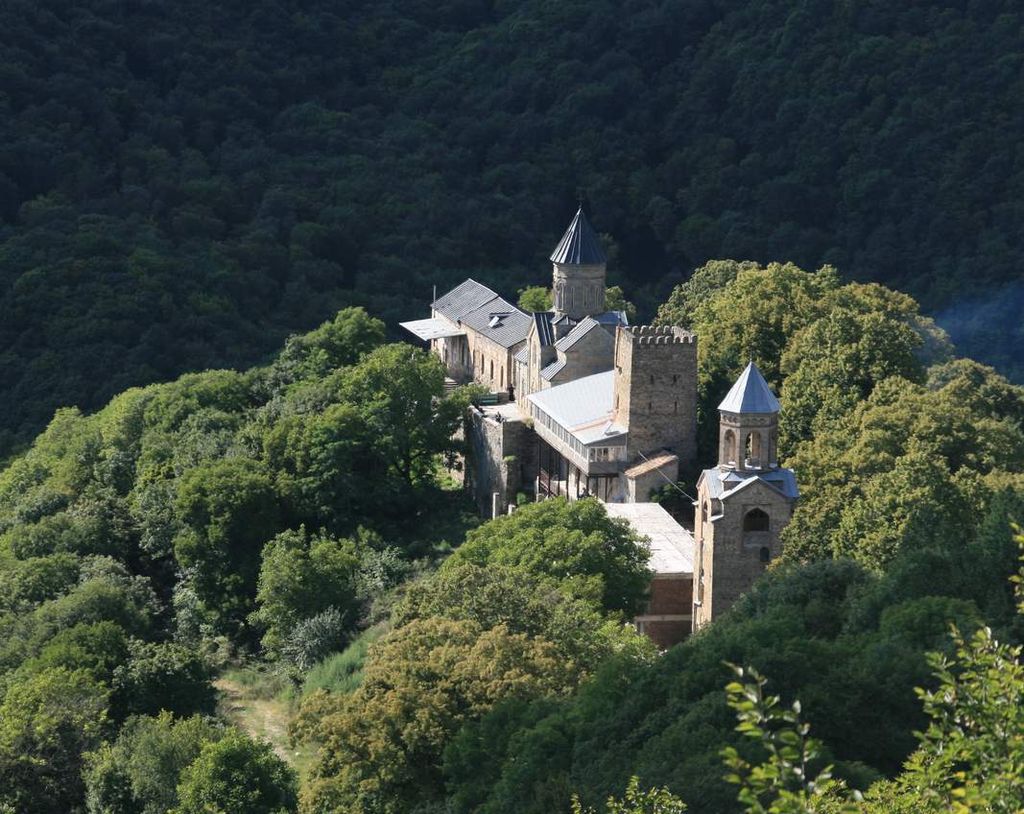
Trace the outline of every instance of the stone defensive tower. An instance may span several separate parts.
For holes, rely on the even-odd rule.
[[[638,326],[633,328],[618,327],[616,334],[614,360],[614,405],[615,423],[628,429],[628,453],[631,460],[639,453],[648,454],[664,448],[676,454],[681,462],[692,463],[696,454],[697,406],[696,386],[697,378],[697,336],[674,326]]]
[[[719,462],[715,468],[704,471],[698,480],[695,520],[695,557],[693,626],[697,630],[727,610],[781,552],[780,534],[789,521],[798,496],[796,478],[792,470],[779,467],[777,461],[778,418],[780,406],[757,367],[751,361],[719,406],[720,418]]]
[[[553,305],[556,323],[564,315],[575,322],[586,316],[605,312],[606,258],[596,234],[590,225],[581,207],[550,257],[553,264]]]

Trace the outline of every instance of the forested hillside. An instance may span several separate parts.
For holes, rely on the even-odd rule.
[[[948,811],[910,794],[919,775],[899,772],[916,749],[927,791],[959,783],[957,772],[995,766],[997,784],[1020,785],[999,768],[1024,761],[1019,740],[1000,736],[1003,715],[1017,733],[1024,682],[1014,654],[978,644],[973,657],[996,666],[963,675],[979,684],[966,724],[993,735],[992,750],[935,763],[914,733],[945,708],[952,733],[956,706],[922,703],[913,688],[939,686],[930,652],[951,655],[950,622],[969,637],[984,623],[1012,646],[1024,638],[1010,580],[1019,567],[1011,521],[1024,517],[1024,391],[983,365],[954,356],[945,337],[908,296],[874,284],[844,284],[834,269],[717,261],[700,268],[662,306],[659,319],[691,323],[698,333],[701,427],[707,435],[725,388],[752,357],[782,398],[782,459],[798,472],[802,496],[786,533],[783,558],[720,622],[661,656],[627,622],[644,601],[649,576],[643,542],[595,501],[548,500],[480,525],[441,466],[461,450],[453,434],[472,392],[446,392],[440,360],[406,344],[385,344],[385,325],[358,309],[345,309],[311,333],[290,338],[269,364],[242,372],[210,371],[123,392],[94,414],[68,408],[0,472],[0,812],[122,814],[439,813],[552,814],[621,794],[633,775],[646,787],[662,784],[702,814],[743,812],[720,754],[730,745],[756,763],[765,753],[735,731],[736,715],[726,702],[727,662],[755,666],[788,701],[797,698],[838,779],[883,801],[871,813]],[[292,712],[290,748],[276,752],[218,717],[213,679],[229,667],[272,678]]]
[[[511,295],[522,285],[547,282],[545,259],[584,187],[595,225],[607,236],[615,277],[648,318],[672,287],[709,258],[791,259],[808,268],[832,262],[846,279],[880,280],[915,294],[930,312],[943,313],[960,348],[1020,378],[1022,179],[1017,143],[1022,127],[1022,14],[1018,3],[952,0],[917,3],[762,0],[694,0],[690,2],[326,2],[10,1],[0,8],[0,448],[29,439],[63,404],[95,409],[122,389],[209,367],[244,366],[265,358],[292,330],[308,330],[344,305],[363,304],[394,328],[398,318],[420,314],[432,290],[473,275]]]

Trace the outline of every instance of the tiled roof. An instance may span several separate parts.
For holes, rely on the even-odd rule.
[[[721,411],[736,413],[770,414],[779,412],[780,404],[755,364],[751,361],[737,380],[717,409]]]
[[[540,373],[541,377],[548,381],[549,381],[566,366],[566,359],[556,359],[542,369]]]
[[[598,265],[607,263],[606,257],[600,245],[599,239],[587,220],[581,207],[577,212],[574,218],[550,257],[551,261],[561,264],[588,265]]]
[[[628,477],[634,478],[679,461],[678,456],[671,453],[666,452],[649,458],[625,470],[624,474]]]
[[[460,321],[480,334],[506,348],[525,340],[531,323],[531,317],[504,299],[496,296],[477,309],[463,315]]]
[[[468,279],[458,286],[442,296],[433,303],[433,310],[441,314],[453,322],[457,322],[466,314],[478,308],[487,302],[497,297],[497,293],[472,279]]]
[[[570,349],[591,330],[600,327],[599,323],[589,317],[584,317],[571,331],[560,339],[555,344],[555,348],[560,351],[566,351]]]
[[[528,364],[529,346],[525,346],[522,348],[513,355],[513,361],[523,364]]]

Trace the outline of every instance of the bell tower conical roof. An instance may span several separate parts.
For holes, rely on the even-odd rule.
[[[720,411],[738,414],[771,414],[780,412],[780,404],[756,365],[751,361],[742,373],[718,407]]]
[[[601,265],[606,264],[607,260],[597,236],[580,207],[565,233],[551,255],[549,260],[558,264],[585,265]]]

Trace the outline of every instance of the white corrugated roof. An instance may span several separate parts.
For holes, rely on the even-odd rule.
[[[440,338],[465,335],[465,331],[458,328],[446,320],[438,318],[429,318],[398,323],[404,328],[419,338],[426,341]]]
[[[742,373],[719,406],[720,411],[735,413],[776,413],[780,411],[780,404],[755,364],[751,361]]]
[[[527,398],[566,429],[610,419],[614,401],[614,370],[600,373],[580,378],[570,382],[530,394]]]
[[[647,566],[658,575],[692,574],[695,544],[692,533],[683,527],[658,503],[631,503],[615,504],[609,503],[604,505],[609,516],[626,519],[636,531],[650,540],[651,558]]]

